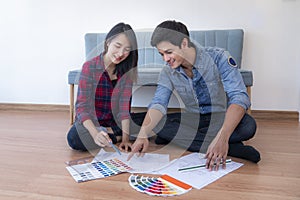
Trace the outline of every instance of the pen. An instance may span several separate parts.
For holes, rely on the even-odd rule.
[[[120,155],[121,155],[121,153],[119,149],[111,142],[109,142],[113,149]]]
[[[206,164],[202,164],[202,165],[191,166],[191,167],[180,168],[177,170],[181,172],[195,170],[206,166]],[[229,163],[233,160],[230,159],[226,159],[225,163]],[[222,164],[223,164],[223,162],[219,163]],[[215,163],[214,165],[216,165]]]

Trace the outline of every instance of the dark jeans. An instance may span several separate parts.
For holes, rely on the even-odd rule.
[[[94,140],[87,129],[80,123],[76,121],[75,122],[70,129],[67,135],[67,140],[70,147],[76,150],[80,150],[84,151],[91,150],[99,148],[99,147],[94,141]],[[138,133],[144,119],[146,113],[144,112],[142,113],[131,113],[130,133],[132,137],[136,137]],[[122,130],[117,126],[112,126],[113,134],[109,134],[109,136],[114,144],[115,143],[117,142],[116,136],[121,136],[122,134]]]
[[[201,115],[196,114],[184,113],[173,113],[166,116],[154,130],[155,133],[157,133],[158,138],[171,143],[175,144],[193,152],[199,152],[205,153],[208,147],[211,142],[215,137],[220,129],[224,121],[225,113],[217,113]],[[232,134],[229,140],[229,144],[240,143],[244,141],[248,140],[254,136],[256,131],[256,123],[254,119],[246,113]]]
[[[164,140],[167,143],[173,143],[186,149],[193,152],[206,152],[207,148],[218,132],[224,122],[225,113],[216,113],[203,115],[186,113],[172,113],[165,116],[153,131],[157,133],[157,137]],[[76,121],[69,131],[67,137],[68,142],[70,147],[77,150],[83,150],[83,151],[95,149],[99,147],[94,141],[87,129],[81,124]],[[250,115],[246,114],[244,116],[234,131],[229,140],[229,144],[239,143],[248,140],[253,137],[256,131],[256,122]],[[134,138],[137,135],[144,119],[146,113],[131,113],[130,133]],[[109,134],[109,135],[113,142],[116,143],[116,136],[122,135],[122,131],[118,126],[112,127],[114,134]]]

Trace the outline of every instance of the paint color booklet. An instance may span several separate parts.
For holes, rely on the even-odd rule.
[[[132,168],[132,169],[127,172],[134,173],[140,173],[157,174],[157,171],[169,165],[170,163],[170,158],[169,154],[163,154],[145,153],[143,157],[138,157],[135,155],[128,161],[127,162],[128,154],[129,153],[126,153],[122,152],[120,156],[117,152],[108,152],[103,149],[101,149],[98,153],[93,160],[93,162],[101,161],[102,160],[116,158],[120,160]]]
[[[112,158],[114,159],[110,159],[88,163],[73,165],[68,166],[66,167],[69,172],[76,182],[83,182],[96,179],[109,177],[120,173],[127,172],[132,169],[132,168],[120,160],[116,158]]]

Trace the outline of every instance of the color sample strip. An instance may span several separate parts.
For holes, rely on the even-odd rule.
[[[192,188],[193,187],[189,185],[170,176],[166,175],[163,175],[159,178],[161,178],[181,188],[185,190],[188,190]]]
[[[78,182],[82,182],[97,179],[99,178],[103,178],[115,175],[124,172],[126,172],[132,169],[131,167],[119,160],[115,158],[114,159],[89,163],[82,164],[78,165],[68,166],[67,169],[74,179]]]
[[[154,196],[171,196],[183,194],[192,189],[193,188],[189,185],[184,183],[174,178],[167,175],[163,175],[163,176],[157,178],[153,177],[145,177],[140,175],[136,175],[132,174],[129,178],[128,180],[130,185],[136,190],[143,193]]]

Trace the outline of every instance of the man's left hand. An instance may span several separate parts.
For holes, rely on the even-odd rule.
[[[218,135],[217,135],[209,146],[207,152],[205,156],[205,158],[207,158],[206,164],[206,168],[210,170],[210,171],[215,170],[217,171],[219,169],[220,164],[224,169],[226,166],[226,159],[228,151],[229,146],[228,144],[228,140],[223,137],[219,131]]]

